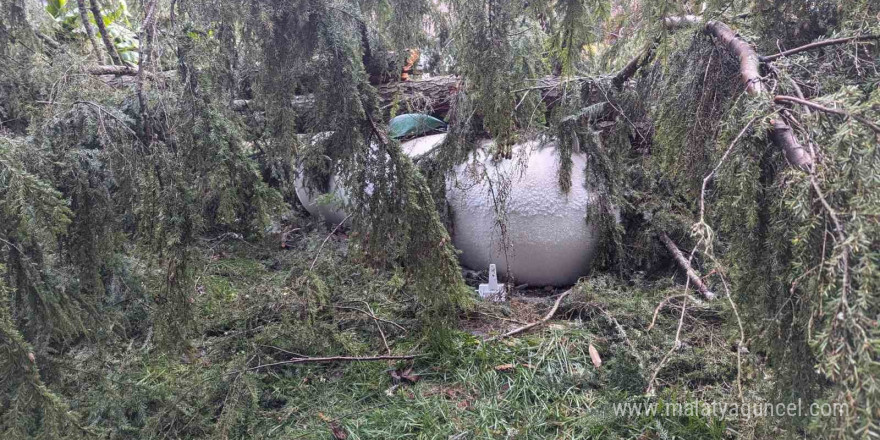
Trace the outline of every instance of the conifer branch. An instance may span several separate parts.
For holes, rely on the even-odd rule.
[[[296,364],[313,363],[326,363],[349,362],[365,362],[391,360],[411,360],[424,355],[420,354],[412,355],[385,355],[353,357],[349,356],[310,357],[294,358],[289,360],[260,365],[247,368],[244,370],[233,371],[226,374],[236,374],[245,371],[252,371],[276,366]]]
[[[826,107],[820,104],[804,99],[792,96],[778,95],[774,97],[774,102],[779,103],[794,103],[827,113],[854,119],[864,124],[876,133],[880,135],[880,126],[864,117],[853,113],[838,109]]]

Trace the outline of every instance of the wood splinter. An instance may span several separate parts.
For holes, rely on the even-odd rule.
[[[660,239],[674,257],[678,264],[686,273],[691,284],[704,296],[706,300],[712,300],[715,298],[715,294],[703,283],[700,277],[697,273],[691,266],[688,261],[673,241],[668,236],[666,233],[661,233]]]

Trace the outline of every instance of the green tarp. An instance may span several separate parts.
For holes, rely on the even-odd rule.
[[[422,114],[404,114],[395,117],[390,121],[389,128],[389,135],[394,138],[398,138],[416,136],[436,130],[445,128],[447,124],[440,120],[431,116]]]

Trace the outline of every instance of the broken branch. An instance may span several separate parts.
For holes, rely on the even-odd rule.
[[[781,147],[787,160],[794,166],[806,171],[810,169],[813,163],[813,157],[799,142],[795,136],[793,130],[790,126],[780,119],[770,120],[771,128],[769,132],[770,141]]]
[[[685,271],[689,280],[694,286],[707,300],[711,300],[715,298],[715,294],[703,283],[700,277],[692,267],[676,245],[668,236],[666,233],[661,233],[660,239],[671,253],[680,267]]]
[[[309,271],[313,270],[317,262],[321,252],[323,248],[329,240],[349,218],[351,218],[352,214],[349,214],[338,224],[336,226],[327,236],[323,241],[318,250],[315,257],[310,266]]]
[[[727,25],[721,22],[712,20],[708,22],[705,29],[707,33],[715,37],[722,42],[731,53],[738,57],[740,66],[740,74],[744,83],[746,84],[746,91],[751,95],[757,95],[763,92],[763,86],[759,72],[759,58],[754,49]]]
[[[95,66],[88,67],[88,73],[95,75],[106,75],[129,76],[136,76],[138,72],[138,69],[133,67],[122,65],[99,65]]]
[[[119,65],[124,65],[116,48],[111,39],[104,23],[104,19],[101,13],[97,0],[90,0],[90,8],[100,35],[110,58],[113,63]]]

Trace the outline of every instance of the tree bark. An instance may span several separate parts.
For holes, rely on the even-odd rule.
[[[706,24],[705,31],[720,40],[731,53],[738,57],[740,65],[740,74],[743,82],[746,86],[746,90],[750,95],[755,96],[760,94],[764,91],[759,72],[759,57],[752,47],[742,39],[724,23],[717,21],[711,21]]]
[[[811,155],[798,141],[793,132],[793,129],[782,120],[778,119],[770,121],[771,127],[769,134],[771,141],[782,148],[786,158],[792,165],[804,171],[809,171],[813,163],[813,159]]]
[[[458,77],[452,76],[438,76],[429,78],[385,84],[377,86],[383,109],[396,104],[407,112],[416,112],[429,113],[435,115],[445,116],[449,110],[451,102],[460,89],[460,81]]]
[[[100,65],[96,66],[92,66],[88,68],[88,72],[93,75],[105,75],[128,76],[136,76],[138,72],[138,69],[129,66],[117,65]]]
[[[117,65],[121,65],[123,64],[116,48],[109,36],[109,35],[103,21],[103,17],[98,6],[97,0],[90,0],[90,7],[97,26],[102,39],[108,53],[113,63]]]
[[[94,51],[96,57],[101,64],[106,63],[105,59],[96,39],[88,17],[88,11],[85,4],[85,0],[77,0],[78,8],[83,26]]]
[[[663,22],[666,29],[671,30],[675,30],[688,27],[694,26],[701,23],[703,19],[702,16],[692,15],[685,15],[683,16],[671,16],[664,18]]]
[[[721,41],[731,53],[738,57],[740,64],[740,75],[748,93],[753,96],[757,96],[766,93],[762,83],[759,71],[760,58],[751,46],[743,40],[725,24],[717,21],[709,21],[706,26],[705,31]],[[795,166],[803,170],[811,170],[814,159],[803,147],[798,141],[792,129],[784,122],[780,120],[771,121],[771,127],[769,131],[769,137],[772,142],[782,149],[787,159]]]

